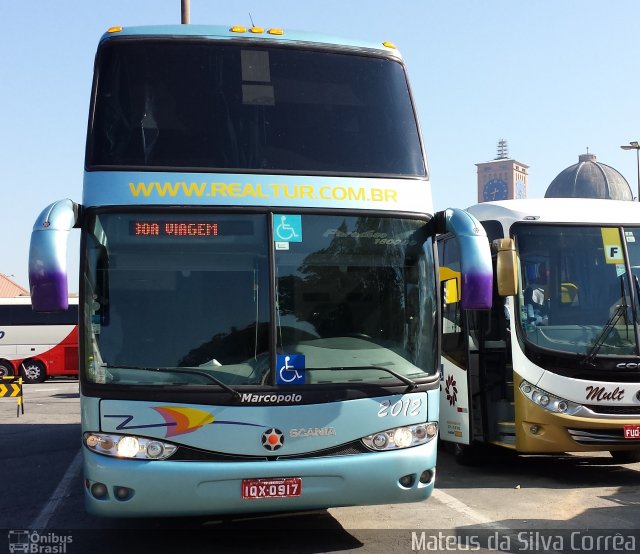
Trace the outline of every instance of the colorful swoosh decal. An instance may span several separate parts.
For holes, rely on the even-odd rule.
[[[238,421],[230,421],[216,420],[214,415],[207,411],[189,407],[159,406],[151,407],[162,416],[165,421],[164,423],[160,423],[136,425],[130,425],[135,416],[127,414],[114,415],[116,414],[103,415],[106,418],[123,418],[123,421],[116,426],[117,431],[149,428],[166,427],[166,432],[165,437],[170,437],[196,431],[205,425],[210,424],[222,424],[261,427],[266,426],[256,424]]]
[[[215,419],[214,415],[208,412],[188,407],[175,407],[161,406],[152,408],[162,415],[167,425],[167,430],[166,437],[170,437],[195,431],[207,424],[213,423]]]

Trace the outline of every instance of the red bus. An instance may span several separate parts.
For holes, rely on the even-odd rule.
[[[59,376],[78,377],[78,298],[70,298],[68,310],[60,312],[40,313],[33,311],[30,297],[16,297],[14,298],[0,298],[0,377],[4,376],[21,375],[26,383],[39,383],[50,377]]]

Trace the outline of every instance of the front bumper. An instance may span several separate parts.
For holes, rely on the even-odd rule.
[[[114,458],[97,454],[84,448],[85,503],[88,513],[109,517],[189,516],[325,509],[330,507],[415,502],[428,498],[434,488],[437,439],[420,446],[393,451],[307,459],[248,462],[218,462],[148,461]],[[271,478],[278,477],[299,477],[303,480],[301,496],[287,498],[243,499],[241,493],[242,479]],[[107,493],[98,499],[90,492],[95,483],[104,483]],[[408,487],[400,483],[401,477],[413,476],[412,484]],[[130,489],[130,495],[117,494],[123,488]]]

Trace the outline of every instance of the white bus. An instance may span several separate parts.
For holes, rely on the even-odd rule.
[[[453,444],[461,462],[479,461],[483,449],[477,446],[492,443],[519,453],[547,453],[607,451],[620,463],[640,462],[640,358],[639,343],[640,301],[640,204],[632,202],[582,199],[534,199],[481,203],[468,209],[482,223],[490,240],[502,251],[493,257],[497,273],[492,310],[464,312],[450,293],[443,306],[443,365],[441,386],[440,439]],[[455,277],[455,252],[441,252],[441,282]]]
[[[67,311],[56,312],[35,312],[32,308],[30,297],[0,298],[0,377],[21,375],[26,382],[31,383],[42,382],[49,377],[58,376],[78,377],[78,298],[70,298]]]

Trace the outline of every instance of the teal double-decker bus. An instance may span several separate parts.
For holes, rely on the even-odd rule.
[[[66,240],[71,228],[80,229],[80,378],[86,507],[99,516],[174,516],[315,509],[337,506],[410,502],[426,499],[434,488],[439,401],[439,299],[436,236],[454,236],[462,254],[461,293],[464,307],[481,308],[491,305],[492,270],[487,237],[475,218],[460,210],[433,211],[424,150],[402,58],[393,44],[356,42],[274,29],[184,25],[110,29],[98,43],[90,107],[82,203],[64,199],[47,207],[37,219],[32,236],[29,267],[34,309],[44,311],[62,310],[67,302]]]

